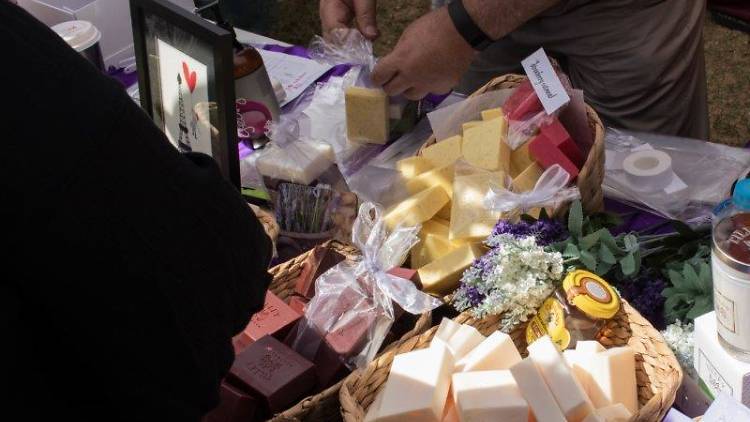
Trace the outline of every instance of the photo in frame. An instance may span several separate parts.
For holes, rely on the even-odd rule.
[[[141,106],[164,132],[171,144],[181,152],[199,152],[212,156],[217,163],[222,175],[240,189],[240,177],[237,138],[233,66],[233,37],[230,32],[166,0],[130,0],[131,13]]]

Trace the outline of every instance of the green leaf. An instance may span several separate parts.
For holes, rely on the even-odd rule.
[[[573,202],[570,208],[568,222],[568,228],[571,235],[578,238],[582,237],[583,221],[583,214],[581,201],[577,200]]]
[[[618,263],[616,258],[608,246],[602,243],[599,248],[599,257],[602,262],[612,265]]]
[[[696,298],[695,302],[689,312],[687,312],[686,317],[687,319],[692,320],[708,312],[710,312],[712,303],[710,297],[701,296]]]
[[[692,265],[686,262],[683,267],[683,277],[687,285],[692,289],[697,291],[701,291],[701,285],[698,278],[698,275]]]
[[[701,262],[699,265],[699,279],[701,290],[704,294],[712,294],[713,290],[712,274],[710,266],[705,262]]]
[[[539,215],[539,220],[549,220],[551,219],[547,212],[546,208],[542,207],[540,212]]]
[[[604,244],[608,247],[614,252],[621,254],[626,252],[618,245],[616,240],[609,231],[606,231],[601,234],[600,239],[602,244]]]
[[[673,287],[666,287],[662,292],[662,296],[666,298],[669,297],[674,296],[674,295],[679,293],[679,290]]]
[[[625,276],[630,276],[634,274],[636,269],[635,259],[632,253],[630,253],[620,260],[620,264],[622,271]]]
[[[680,290],[689,290],[689,286],[685,282],[681,274],[675,270],[668,270],[669,279],[673,286]]]
[[[640,271],[642,262],[641,253],[640,249],[637,249],[637,250],[633,252],[633,254],[635,262],[635,270],[634,274],[637,275]]]
[[[583,249],[580,253],[580,261],[591,271],[596,271],[597,265],[597,260],[593,254]]]
[[[601,229],[585,236],[579,242],[581,249],[589,250],[598,243],[601,237],[602,233],[608,231],[605,229]]]
[[[579,259],[580,257],[580,252],[578,248],[575,244],[569,242],[562,253],[563,258],[568,258]]]
[[[638,250],[639,246],[638,242],[637,237],[632,234],[628,234],[624,236],[623,241],[626,251],[631,252]]]
[[[611,270],[613,266],[614,265],[609,263],[603,262],[599,262],[595,271],[595,273],[603,277],[604,275],[608,274]]]

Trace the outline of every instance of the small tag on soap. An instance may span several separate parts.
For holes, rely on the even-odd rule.
[[[529,79],[547,114],[551,115],[560,108],[570,102],[570,98],[557,75],[544,49],[541,48],[522,61],[522,65]]]

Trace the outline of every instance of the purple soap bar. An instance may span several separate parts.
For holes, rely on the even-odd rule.
[[[237,356],[228,376],[232,383],[239,386],[246,392],[255,396],[271,414],[282,411],[289,407],[311,392],[316,383],[314,365],[284,344],[270,336],[265,336],[256,341]]]
[[[220,388],[220,402],[218,406],[204,417],[203,422],[248,422],[252,421],[256,413],[258,403],[255,399],[229,384],[225,381],[223,381]]]
[[[327,246],[316,246],[303,264],[303,268],[295,287],[295,292],[309,299],[313,297],[315,293],[315,282],[319,276],[346,259],[343,255]]]

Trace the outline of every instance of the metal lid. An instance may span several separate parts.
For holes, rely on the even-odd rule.
[[[740,213],[722,219],[714,228],[712,236],[713,238],[712,247],[715,257],[733,269],[740,272],[750,274],[750,213]]]
[[[80,21],[70,21],[57,24],[51,28],[70,45],[74,49],[78,52],[81,52],[95,44],[101,39],[101,33],[91,22],[78,20]]]

